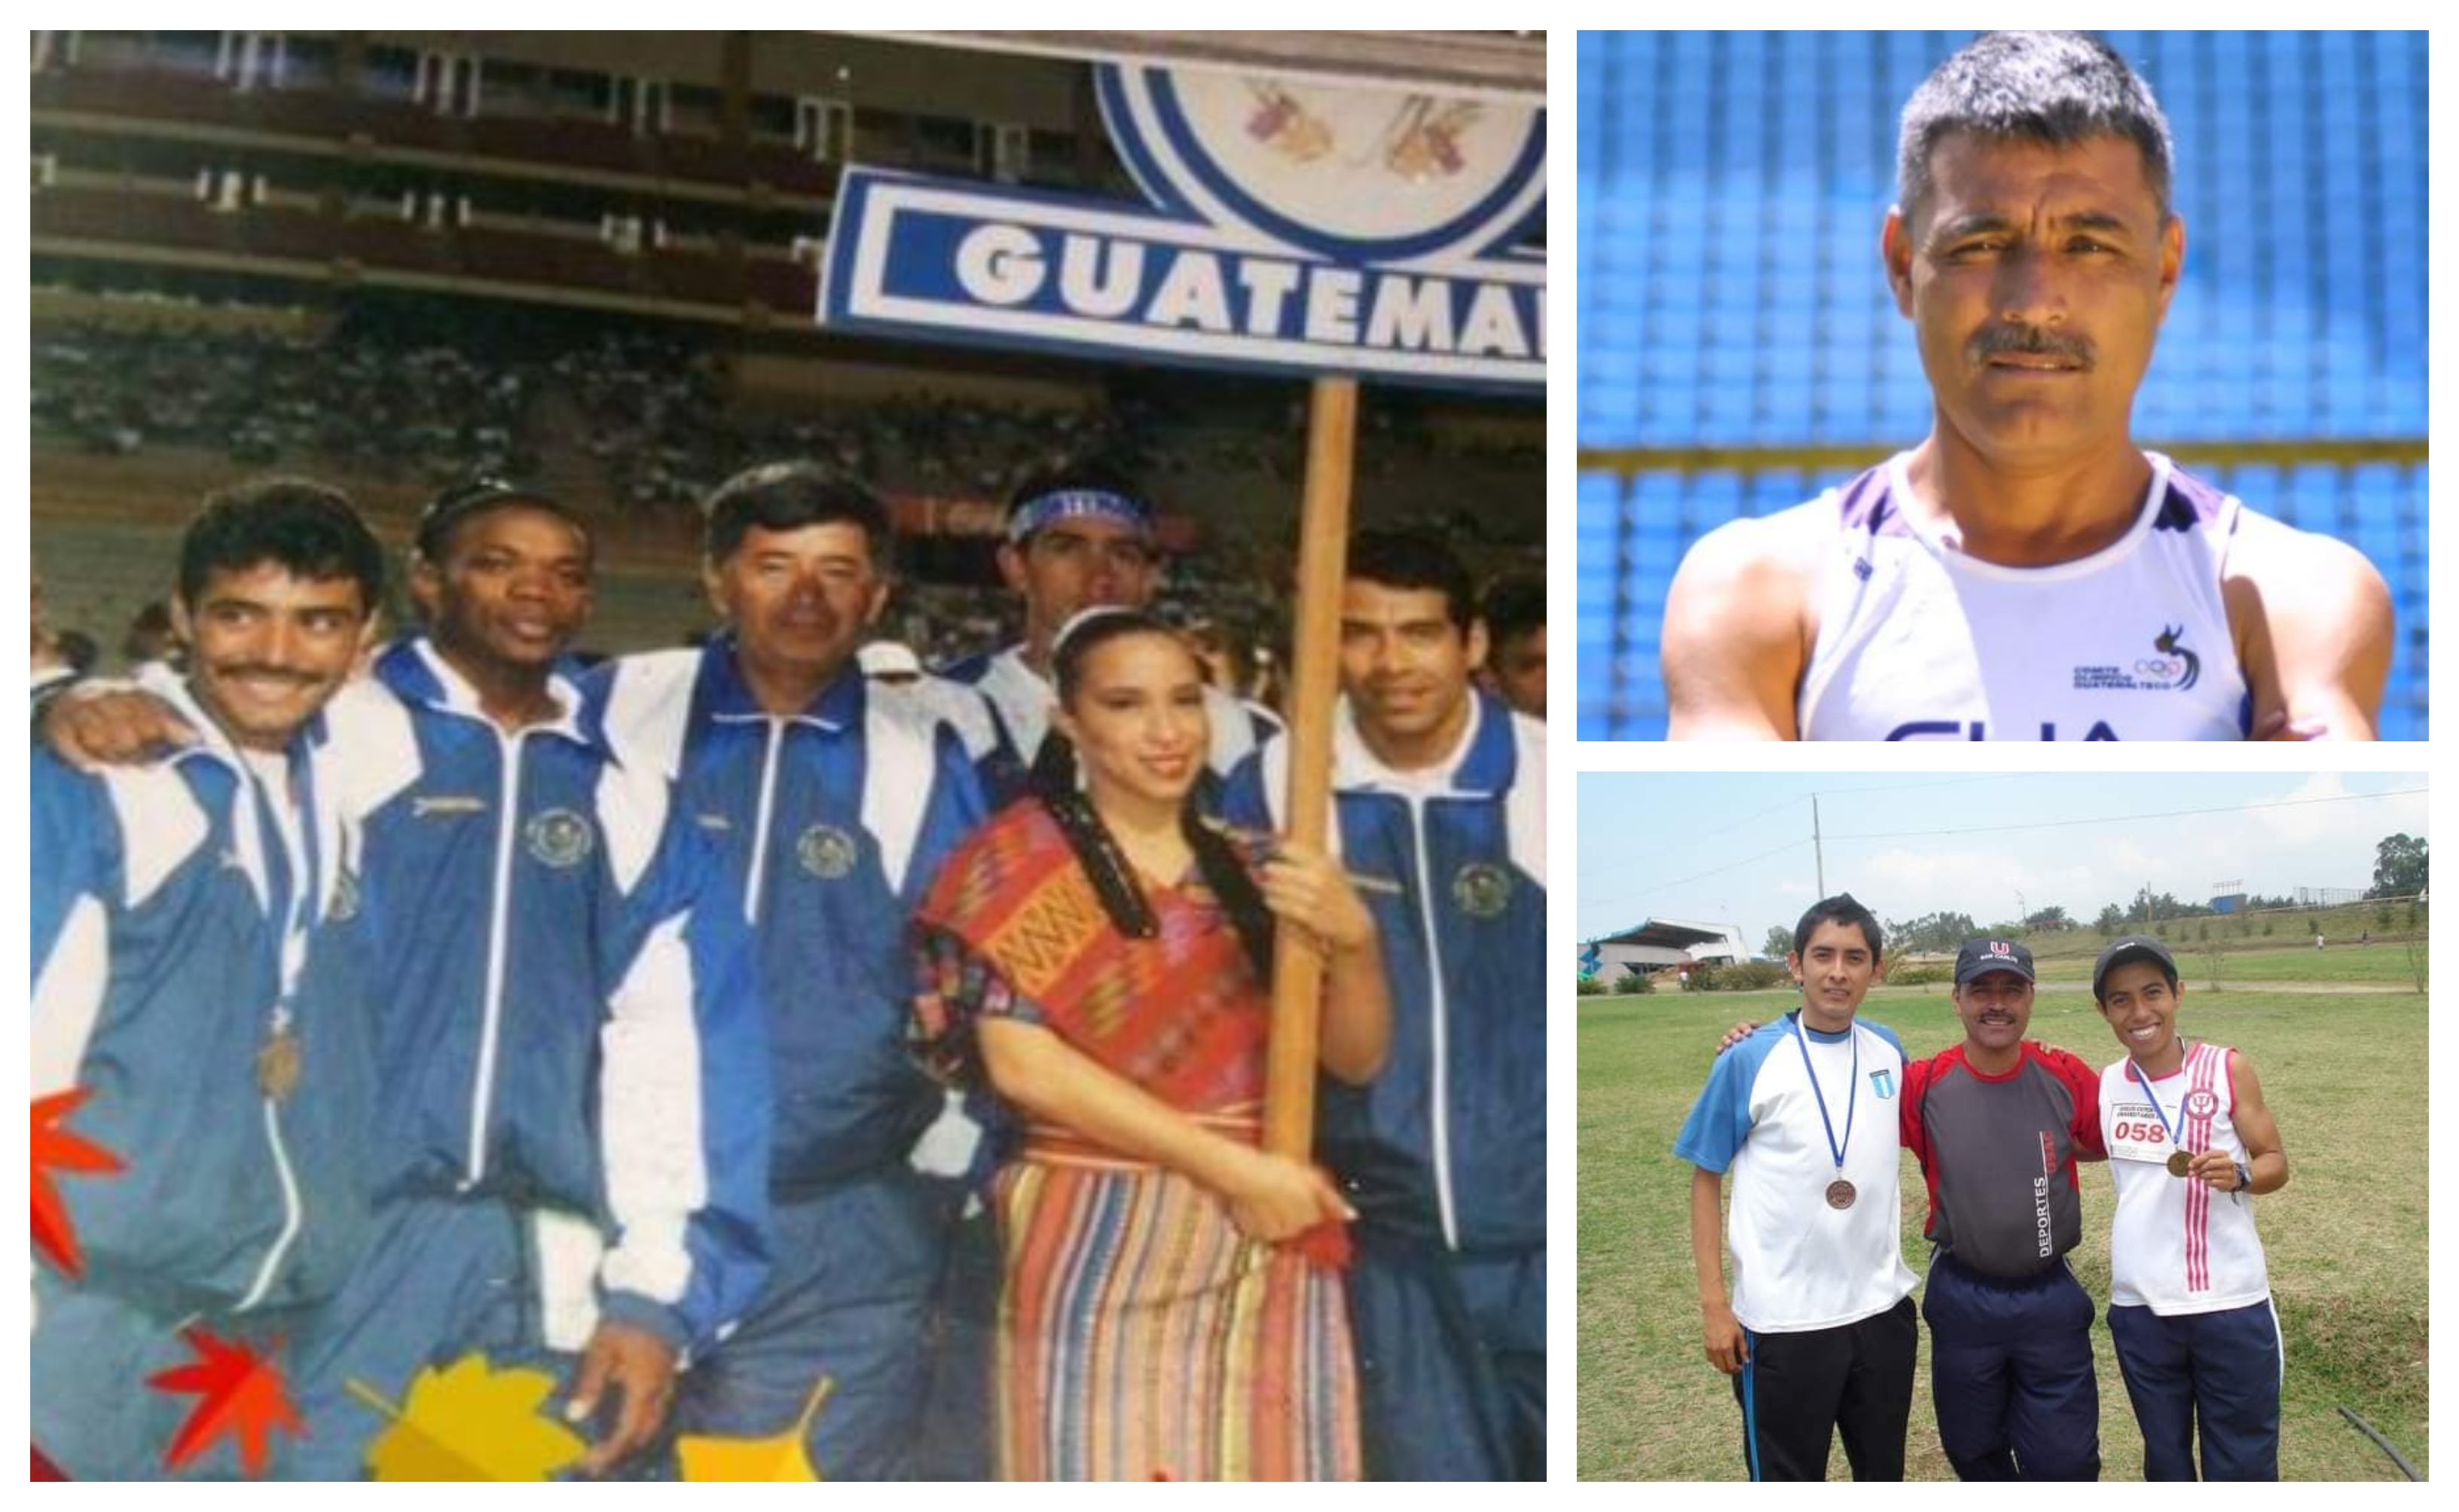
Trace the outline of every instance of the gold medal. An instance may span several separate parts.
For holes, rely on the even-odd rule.
[[[2174,1177],[2182,1178],[2188,1175],[2192,1166],[2193,1156],[2187,1151],[2181,1148],[2173,1151],[2165,1162],[2168,1172]]]
[[[1839,1210],[1849,1208],[1856,1202],[1857,1194],[1854,1185],[1847,1180],[1839,1178],[1825,1187],[1825,1199],[1831,1208]]]
[[[262,1097],[278,1104],[285,1102],[297,1087],[303,1070],[303,1060],[298,1038],[285,1026],[273,1032],[259,1051],[255,1064],[257,1083]]]

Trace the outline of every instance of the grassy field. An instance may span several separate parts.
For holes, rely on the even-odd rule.
[[[2309,939],[2281,946],[2266,940],[2244,944],[2231,939],[2221,958],[2219,981],[2224,991],[2232,981],[2372,984],[2413,990],[2414,982],[2406,943],[2381,942],[2360,947],[2353,937],[2316,952]],[[2211,969],[2208,953],[2195,941],[2168,941],[2189,991],[2209,985]],[[2042,980],[2070,982],[2088,990],[2092,956],[2035,956]]]
[[[2427,1148],[2426,998],[2411,992],[2336,995],[2250,991],[2196,992],[2190,977],[2184,1029],[2240,1047],[2260,1070],[2293,1168],[2289,1186],[2259,1201],[2259,1220],[2287,1349],[2280,1469],[2287,1480],[2396,1480],[2390,1460],[2337,1414],[2343,1403],[2365,1418],[2427,1474],[2427,1186],[2415,1157]],[[1578,1009],[1579,1324],[1578,1473],[1582,1479],[1742,1480],[1738,1416],[1726,1378],[1704,1361],[1687,1233],[1689,1167],[1669,1153],[1722,1028],[1741,1017],[1766,1019],[1792,1006],[1789,992],[1585,998]],[[1924,1056],[1962,1039],[1944,987],[1875,989],[1861,1012],[1896,1030],[1912,1055]],[[2030,1034],[2102,1065],[2120,1052],[2084,989],[2055,986],[2038,996]],[[2142,1451],[2105,1325],[2095,1322],[2105,1479],[2139,1480]],[[2107,1174],[2084,1169],[2084,1233],[2074,1268],[2105,1318],[2112,1192]],[[1924,1336],[1907,1445],[1911,1479],[1952,1479],[1936,1436]],[[1918,1169],[1904,1157],[1904,1253],[1918,1274],[1926,1271]],[[2313,952],[2309,945],[2242,978],[2290,980],[2288,959],[2370,965],[2366,953]],[[1830,1474],[1847,1474],[1839,1448]],[[2378,980],[2350,972],[2330,980]]]

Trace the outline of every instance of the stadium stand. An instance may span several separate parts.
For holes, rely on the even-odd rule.
[[[1579,47],[1578,730],[1583,738],[1661,739],[1667,723],[1657,653],[1666,587],[1684,549],[1716,524],[1797,504],[1926,432],[1930,399],[1912,339],[1880,275],[1877,233],[1893,193],[1898,111],[1923,76],[1971,32],[1583,32]],[[2427,48],[2423,32],[2106,32],[2159,94],[2176,142],[2175,205],[2188,225],[2187,269],[2134,414],[2136,436],[2187,461],[2263,512],[2359,546],[2390,582],[2399,632],[2380,730],[2389,740],[2427,737]]]
[[[911,572],[891,626],[927,655],[955,657],[1004,639],[993,556],[1001,500],[1019,476],[1059,455],[1101,451],[1146,477],[1173,513],[1173,606],[1279,643],[1301,454],[1293,384],[1113,368],[1038,356],[953,355],[835,337],[811,326],[815,258],[844,160],[1123,195],[1132,192],[1097,129],[1081,63],[963,53],[825,33],[33,33],[33,539],[55,619],[105,640],[166,586],[169,528],[213,485],[278,468],[330,477],[363,500],[396,541],[424,491],[480,471],[533,480],[593,512],[608,550],[591,644],[609,652],[674,642],[708,621],[697,578],[695,500],[741,465],[790,453],[838,462],[889,494]],[[1544,417],[1520,405],[1377,392],[1362,417],[1356,506],[1361,519],[1427,522],[1496,572],[1543,563],[1535,496]]]

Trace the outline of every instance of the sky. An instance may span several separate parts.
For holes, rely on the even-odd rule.
[[[2107,902],[2126,903],[2145,885],[2187,902],[2207,902],[2217,882],[2238,881],[2246,892],[2280,895],[2301,888],[2369,888],[2379,840],[2395,833],[2430,838],[2424,773],[2164,773],[1929,775],[1876,773],[1580,773],[1577,934],[1583,941],[1656,916],[1735,926],[1755,951],[1775,923],[1790,928],[1821,894],[1812,842],[1812,793],[1818,792],[1826,894],[1849,891],[1885,921],[1954,910],[1989,924],[2053,905],[2089,923]]]

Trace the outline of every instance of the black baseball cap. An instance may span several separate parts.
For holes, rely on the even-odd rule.
[[[480,476],[448,487],[431,497],[421,510],[413,531],[413,546],[420,556],[432,559],[438,555],[447,536],[460,521],[502,508],[515,505],[541,510],[566,521],[587,536],[588,525],[578,513],[549,494],[494,476]]]
[[[2036,979],[2032,957],[2028,948],[2020,942],[1979,937],[1965,940],[1959,952],[1954,979],[1954,984],[1960,986],[1979,976],[1996,972],[2011,972],[2029,981]]]
[[[2173,956],[2165,944],[2154,938],[2138,934],[2130,934],[2111,941],[2096,957],[2092,977],[2092,988],[2096,1001],[2102,997],[2102,984],[2108,973],[2118,965],[2136,960],[2152,960],[2158,964],[2172,984],[2177,982],[2179,975]]]

